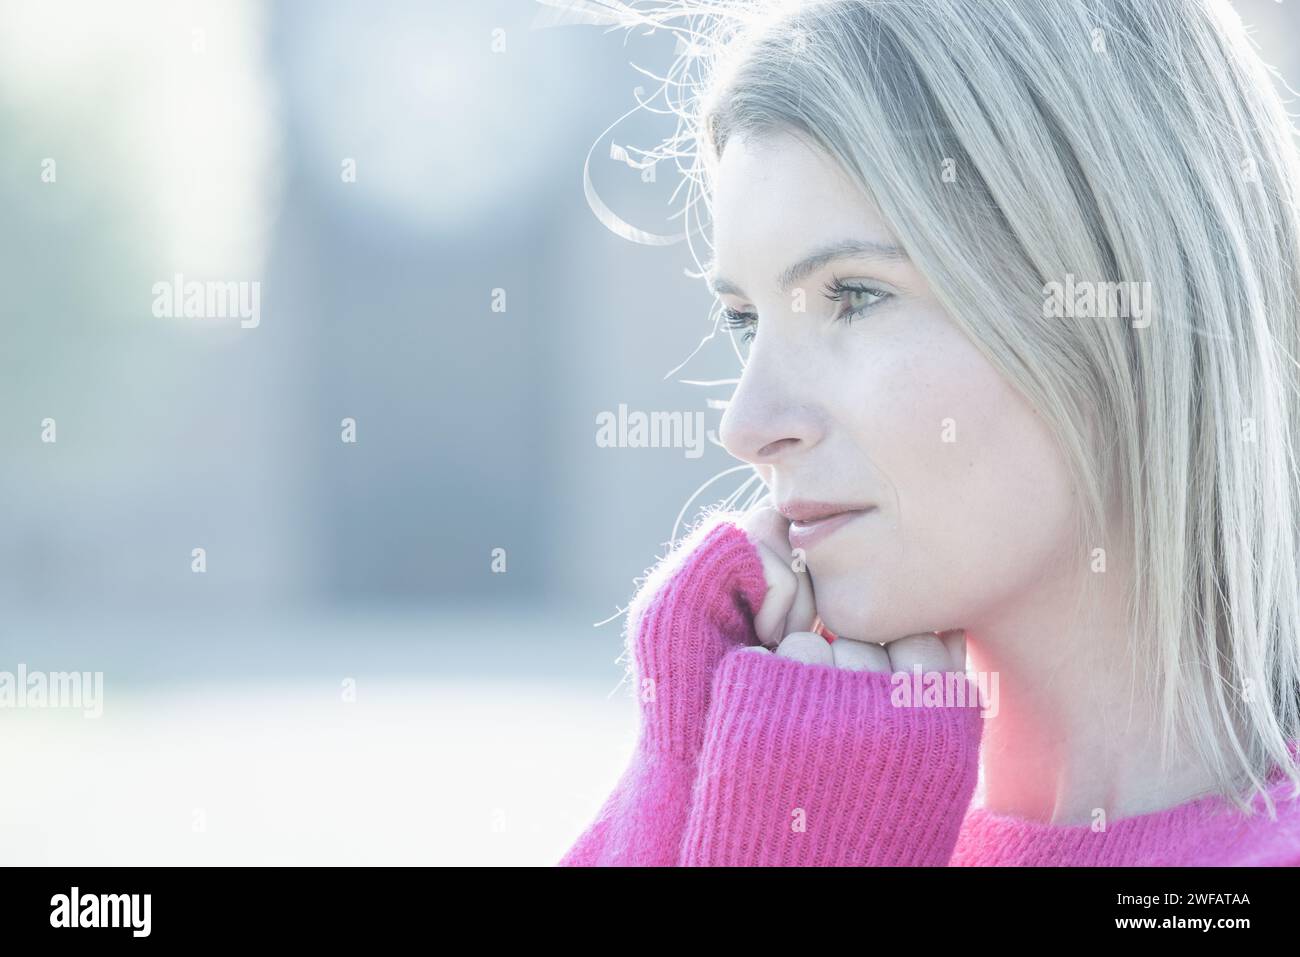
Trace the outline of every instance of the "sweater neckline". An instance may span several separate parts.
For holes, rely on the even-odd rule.
[[[963,829],[982,849],[981,854],[993,854],[1007,863],[1062,864],[1085,863],[1134,863],[1186,843],[1190,845],[1219,833],[1227,835],[1229,828],[1245,828],[1251,826],[1231,801],[1217,793],[1199,795],[1177,805],[1145,813],[1107,820],[1104,829],[1094,831],[1093,824],[1056,824],[995,812],[982,805],[970,809]],[[1300,814],[1300,802],[1289,794],[1290,785],[1281,768],[1276,766],[1266,779],[1280,819],[1285,813]],[[1267,817],[1262,796],[1256,795],[1252,805],[1260,816]],[[1291,753],[1300,755],[1300,739],[1290,742]]]

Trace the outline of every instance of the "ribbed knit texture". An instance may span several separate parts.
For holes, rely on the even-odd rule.
[[[626,649],[633,662],[638,697],[642,704],[642,733],[653,750],[684,760],[695,760],[701,749],[714,672],[728,649],[758,644],[752,621],[767,588],[759,554],[729,513],[714,513],[653,569],[627,611],[625,637]]]
[[[805,664],[740,648],[757,643],[752,623],[766,592],[760,557],[731,512],[711,515],[654,567],[629,607],[625,636],[638,696],[640,727],[632,758],[595,819],[563,857],[560,865],[672,866],[1015,865],[1131,866],[1150,865],[1300,865],[1300,804],[1279,772],[1273,775],[1278,817],[1246,817],[1213,795],[1158,812],[1109,822],[1104,829],[1037,823],[972,808],[983,720],[975,705],[915,706],[893,701],[894,675]]]
[[[713,676],[724,655],[735,647],[758,644],[752,621],[767,591],[760,557],[744,531],[735,524],[736,513],[718,511],[707,517],[651,569],[627,610],[624,638],[639,707],[640,726],[634,756],[595,819],[559,863],[566,866],[619,865],[669,866],[677,863],[709,707]]]
[[[978,707],[895,706],[891,694],[893,675],[806,664],[772,655],[733,651],[722,661],[715,680],[715,702],[701,760],[701,770],[686,836],[682,863],[689,865],[830,865],[834,866],[945,865],[952,853],[959,826],[976,785],[982,721]]]

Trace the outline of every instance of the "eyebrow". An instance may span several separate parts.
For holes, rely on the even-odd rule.
[[[902,249],[895,245],[859,239],[844,239],[818,247],[809,254],[783,271],[777,279],[778,288],[783,292],[812,273],[835,261],[851,258],[872,258],[890,262],[906,261],[908,257]],[[744,295],[736,284],[715,274],[711,265],[705,275],[710,289],[716,295]]]

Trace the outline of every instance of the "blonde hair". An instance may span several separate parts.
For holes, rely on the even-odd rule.
[[[1256,792],[1275,815],[1265,776],[1279,766],[1300,792],[1300,773],[1289,745],[1300,733],[1300,435],[1300,172],[1293,132],[1271,76],[1226,0],[818,0],[802,3],[689,2],[566,4],[598,22],[669,29],[678,35],[678,55],[659,92],[680,119],[678,130],[645,161],[675,160],[690,185],[686,239],[697,199],[708,207],[711,172],[730,137],[781,131],[810,139],[856,178],[957,325],[1053,427],[1082,494],[1080,541],[1131,548],[1131,666],[1150,680],[1165,755],[1188,748],[1213,777],[1218,791],[1246,812]],[[1068,276],[1091,282],[1147,282],[1153,295],[1148,326],[1122,318],[1060,319],[1045,315],[1046,288]]]

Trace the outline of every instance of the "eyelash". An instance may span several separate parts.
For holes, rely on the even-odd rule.
[[[843,313],[835,318],[848,325],[892,296],[892,294],[868,285],[843,281],[835,276],[823,286],[823,296],[828,300],[835,302],[843,301],[846,296],[856,293],[879,297],[875,301]],[[757,324],[758,318],[753,312],[741,312],[725,307],[721,310],[724,325],[730,330],[743,331],[742,342],[751,342],[756,335],[754,328]]]

